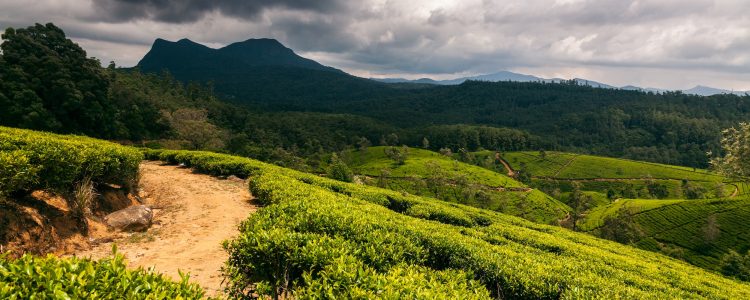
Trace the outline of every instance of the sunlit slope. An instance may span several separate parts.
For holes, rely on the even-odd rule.
[[[429,196],[452,202],[460,203],[523,217],[537,222],[550,223],[565,218],[570,209],[566,205],[538,190],[530,188],[505,174],[455,160],[451,157],[423,149],[396,147],[407,155],[402,165],[385,155],[389,147],[370,147],[365,150],[354,150],[343,153],[342,157],[356,174],[363,175],[363,182],[400,191],[405,191],[413,194]]]
[[[148,151],[147,158],[183,164],[209,174],[250,176],[252,194],[265,206],[241,226],[241,235],[226,245],[230,253],[229,270],[233,276],[229,286],[232,291],[239,291],[251,285],[265,288],[256,291],[273,297],[274,291],[293,290],[299,298],[324,294],[339,298],[388,298],[400,296],[415,299],[453,298],[486,299],[490,297],[535,299],[696,298],[747,299],[750,295],[750,285],[738,282],[656,253],[645,251],[553,226],[543,225],[499,213],[364,185],[346,183],[272,166],[248,159],[204,152],[172,151]]]
[[[685,167],[615,158],[559,152],[520,151],[522,152],[502,152],[502,156],[516,168],[522,163],[527,165],[529,169],[535,176],[544,177],[578,179],[611,178],[623,179],[629,178],[678,179],[705,181],[722,181],[723,177],[705,170]]]
[[[593,209],[580,224],[582,229],[596,233],[601,227],[607,217],[614,217],[622,209],[626,209],[633,215],[631,219],[640,231],[635,245],[644,249],[666,253],[702,267],[710,269],[718,269],[723,256],[731,250],[743,253],[750,249],[750,216],[750,200],[743,198],[739,199],[677,200],[621,200],[610,205]]]
[[[520,151],[500,153],[513,169],[526,171],[533,178],[534,186],[554,186],[565,192],[572,190],[573,183],[579,184],[582,190],[595,191],[604,194],[610,193],[611,198],[670,198],[674,199],[689,198],[720,198],[742,193],[738,186],[730,180],[720,175],[707,170],[614,158],[559,152]],[[649,183],[656,183],[664,186],[665,192],[660,194],[651,193],[647,191]]]

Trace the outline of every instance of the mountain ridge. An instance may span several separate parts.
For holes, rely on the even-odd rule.
[[[186,38],[174,42],[157,37],[150,50],[136,65],[142,70],[148,72],[168,68],[185,69],[188,61],[194,63],[198,62],[200,67],[211,67],[207,64],[215,64],[219,62],[233,66],[232,68],[249,68],[261,66],[279,66],[292,67],[340,73],[345,73],[338,69],[323,65],[313,60],[299,56],[291,49],[274,39],[268,38],[252,38],[240,42],[236,42],[220,48],[211,48]],[[238,61],[242,64],[237,65]]]
[[[664,89],[649,87],[642,87],[631,85],[626,85],[620,87],[583,78],[564,79],[562,78],[551,78],[549,79],[536,76],[508,71],[504,71],[506,70],[492,73],[473,76],[460,77],[452,79],[436,80],[429,78],[421,78],[413,80],[402,78],[376,78],[372,77],[368,79],[388,83],[416,83],[442,85],[457,85],[469,80],[494,82],[503,81],[532,82],[560,82],[568,80],[572,80],[582,85],[587,85],[598,88],[618,89],[657,93],[662,93],[672,91],[679,91],[688,94],[703,96],[709,96],[719,94],[733,94],[741,96],[746,94],[750,94],[750,91],[736,91],[700,85],[694,87],[689,89],[675,90]]]

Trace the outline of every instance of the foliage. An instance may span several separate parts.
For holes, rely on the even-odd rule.
[[[400,149],[396,147],[386,147],[385,149],[384,147],[384,152],[387,157],[392,160],[397,164],[400,165],[404,165],[407,158],[409,149],[407,147],[403,147]]]
[[[401,296],[408,298],[484,298],[491,297],[544,299],[603,298],[750,298],[750,286],[736,282],[661,255],[628,247],[557,227],[536,224],[522,219],[474,208],[367,186],[350,184],[272,166],[248,159],[201,152],[148,150],[147,157],[162,157],[174,163],[186,162],[197,169],[214,172],[249,169],[253,174],[250,190],[265,206],[242,224],[240,236],[224,245],[229,252],[230,293],[235,296],[256,292],[266,295],[290,294],[293,298],[353,298],[385,298]]]
[[[66,38],[62,30],[51,24],[43,25],[37,24],[24,29],[8,28],[2,36],[2,57],[0,64],[0,105],[3,109],[0,113],[2,124],[46,130],[70,130],[67,132],[96,133],[106,137],[112,136],[117,129],[112,122],[116,112],[107,100],[108,79],[97,60],[87,58],[84,50]]]
[[[8,164],[0,164],[0,194],[7,194],[17,192],[27,192],[40,189],[49,189],[64,192],[69,192],[73,191],[74,184],[88,178],[97,183],[110,183],[130,187],[137,176],[139,164],[143,155],[136,149],[86,137],[53,134],[15,128],[0,127],[0,160],[9,160]]]
[[[599,231],[598,236],[624,244],[631,244],[642,239],[644,235],[643,231],[635,221],[633,216],[635,212],[626,208],[618,211],[617,215],[608,216],[604,221],[602,226],[597,230]]]
[[[181,282],[174,282],[161,275],[150,270],[128,270],[123,257],[117,253],[115,256],[97,261],[73,257],[69,258],[60,258],[50,255],[45,258],[25,255],[17,259],[12,259],[0,254],[0,298],[7,299],[195,299],[204,297],[204,292],[198,285],[188,282],[188,275],[182,275]]]
[[[331,158],[327,174],[330,178],[346,182],[352,182],[353,178],[353,173],[345,163],[334,153]]]
[[[356,174],[365,175],[364,183],[419,195],[428,196],[444,200],[505,213],[544,223],[551,223],[564,217],[570,209],[564,204],[537,190],[528,189],[525,185],[502,173],[498,173],[455,160],[451,157],[422,149],[408,148],[409,155],[402,164],[395,164],[386,154],[390,147],[373,147],[363,150],[342,152],[342,157]]]
[[[746,281],[750,281],[750,250],[747,254],[741,255],[731,249],[721,260],[721,271],[724,275],[735,277],[741,280]]]
[[[207,116],[207,111],[199,109],[180,108],[173,112],[165,111],[164,116],[175,132],[177,138],[189,142],[188,148],[193,150],[197,149],[212,150],[220,149],[224,147],[225,133],[215,125],[210,123]]]
[[[732,127],[722,131],[723,136],[721,140],[722,149],[724,154],[720,157],[716,157],[711,160],[711,165],[720,172],[728,176],[743,178],[750,177],[750,123],[739,123],[738,128]]]

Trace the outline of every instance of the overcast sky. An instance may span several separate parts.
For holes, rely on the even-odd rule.
[[[646,87],[685,89],[700,84],[736,90],[750,90],[750,0],[509,0],[499,1],[449,0],[359,1],[335,0],[0,0],[0,27],[24,27],[34,24],[52,22],[65,30],[69,37],[105,63],[113,60],[122,66],[134,66],[158,37],[174,41],[185,37],[214,48],[250,38],[267,37],[277,39],[301,55],[364,77],[449,78],[506,70],[544,77],[584,78],[621,86],[631,84]]]

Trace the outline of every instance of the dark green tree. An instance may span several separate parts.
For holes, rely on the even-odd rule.
[[[333,153],[331,157],[327,173],[328,177],[341,181],[348,182],[352,182],[353,180],[354,174],[344,162],[344,161],[339,158],[337,154]]]
[[[66,37],[61,29],[50,23],[45,25],[38,24],[22,29],[8,28],[2,35],[2,58],[0,62],[0,101],[3,105],[3,109],[0,113],[0,124],[35,129],[79,133],[108,138],[116,136],[121,124],[115,122],[117,110],[108,99],[109,78],[98,60],[86,57],[86,52]]]

